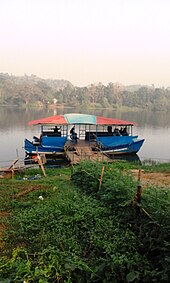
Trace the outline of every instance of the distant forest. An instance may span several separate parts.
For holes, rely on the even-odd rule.
[[[2,73],[0,73],[0,105],[32,106],[46,106],[50,105],[57,106],[80,106],[104,108],[117,108],[124,107],[145,109],[148,108],[152,110],[170,110],[170,88],[155,88],[154,85],[150,86],[137,85],[125,86],[119,83],[114,83],[110,82],[106,87],[102,83],[94,84],[84,87],[79,87],[72,85],[69,81],[63,80],[41,79],[34,75],[29,76],[25,75],[20,77]]]

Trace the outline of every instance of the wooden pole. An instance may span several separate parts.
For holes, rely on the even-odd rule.
[[[42,170],[45,177],[46,177],[46,174],[42,161],[41,157],[38,153],[37,158],[38,158],[38,162]]]
[[[12,169],[12,180],[14,177],[14,168],[15,162],[13,160]]]
[[[138,180],[140,183],[141,177],[141,169],[139,169],[138,174]]]
[[[104,166],[102,166],[102,170],[100,178],[99,189],[100,190],[101,189],[102,181],[104,173],[104,168],[105,170]]]
[[[139,215],[140,213],[141,198],[142,196],[142,186],[140,184],[141,175],[141,171],[139,168],[138,177],[139,185],[137,187],[137,192],[135,197],[136,205],[136,214]]]
[[[12,169],[14,166],[18,161],[18,159],[14,160],[16,161],[13,161],[12,165],[8,168],[8,170]]]
[[[20,163],[19,156],[18,149],[16,149],[16,153],[19,165],[18,163],[19,166],[19,170],[20,168]]]

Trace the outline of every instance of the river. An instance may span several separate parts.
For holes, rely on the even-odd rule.
[[[139,135],[140,138],[146,138],[142,148],[138,153],[139,158],[142,160],[146,160],[151,159],[160,162],[170,162],[170,112],[165,112],[137,111],[138,112],[130,111],[124,112],[105,109],[79,109],[73,108],[55,109],[39,108],[29,109],[24,109],[13,107],[0,107],[0,167],[9,164],[19,156],[22,160],[25,156],[24,151],[24,139],[27,138],[32,140],[33,135],[39,136],[40,132],[40,126],[34,126],[32,127],[28,126],[28,122],[32,120],[55,115],[60,115],[66,113],[84,113],[97,115],[132,121],[137,123],[139,125],[134,127],[133,133]]]

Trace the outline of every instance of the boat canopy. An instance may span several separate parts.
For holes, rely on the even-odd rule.
[[[68,114],[51,116],[46,118],[43,118],[36,120],[31,121],[27,124],[31,126],[34,125],[77,125],[81,124],[88,125],[105,125],[132,126],[137,125],[134,123],[129,121],[121,120],[99,116],[92,115],[86,114],[70,113]]]

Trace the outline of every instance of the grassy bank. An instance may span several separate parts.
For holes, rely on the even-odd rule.
[[[0,179],[0,194],[1,220],[0,224],[3,229],[3,242],[1,246],[0,273],[0,282],[137,282],[169,282],[170,274],[169,264],[170,260],[169,252],[170,214],[169,208],[170,202],[170,189],[149,186],[142,190],[142,198],[138,195],[140,186],[139,182],[132,177],[130,169],[136,167],[124,162],[118,162],[111,164],[104,164],[84,162],[75,168],[51,169],[46,169],[47,177],[45,178],[40,170],[30,170],[12,180]],[[154,166],[156,167],[146,167],[148,171],[169,170],[169,165]]]

